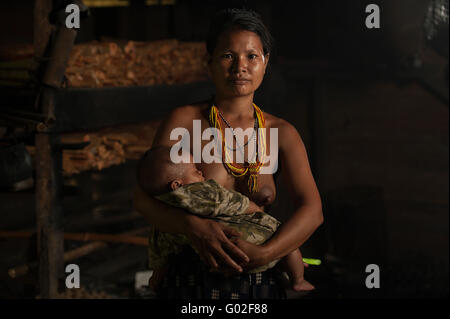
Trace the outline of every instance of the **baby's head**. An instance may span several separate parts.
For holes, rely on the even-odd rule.
[[[137,179],[140,187],[149,195],[154,196],[174,190],[178,187],[196,182],[200,182],[205,180],[201,171],[197,169],[197,168],[193,161],[192,155],[189,154],[189,162],[173,163],[170,157],[170,151],[171,147],[167,146],[158,146],[147,151],[139,162],[138,166]]]

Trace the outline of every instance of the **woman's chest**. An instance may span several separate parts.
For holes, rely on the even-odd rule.
[[[230,146],[227,144],[225,149],[226,157],[221,146],[214,138],[214,134],[210,134],[204,130],[210,128],[209,123],[205,120],[197,121],[197,127],[193,127],[191,133],[191,145],[198,144],[191,150],[199,152],[196,157],[199,161],[196,165],[203,173],[206,179],[213,179],[226,188],[235,190],[247,196],[252,201],[262,208],[269,205],[274,201],[276,194],[275,184],[272,173],[262,170],[257,176],[258,191],[254,193],[250,193],[248,185],[248,176],[238,177],[233,176],[225,166],[223,162],[227,158],[231,159],[235,164],[238,160],[244,166],[246,161],[245,159],[255,155],[255,147],[250,144],[256,139],[251,133],[241,139],[241,144],[235,143]],[[265,139],[264,144],[267,151],[270,147],[270,134],[264,134]],[[268,167],[270,163],[266,162],[263,167]],[[201,126],[201,135],[198,131]],[[197,140],[193,139],[197,136]]]

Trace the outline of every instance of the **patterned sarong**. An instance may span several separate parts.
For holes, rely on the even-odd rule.
[[[164,299],[286,299],[286,293],[282,281],[281,273],[274,268],[262,272],[252,273],[245,273],[229,276],[214,272],[209,272],[207,268],[201,261],[197,254],[189,247],[185,247],[185,249],[176,256],[172,255],[169,262],[168,271],[157,294],[157,298]]]

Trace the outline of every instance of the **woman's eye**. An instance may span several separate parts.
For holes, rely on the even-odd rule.
[[[222,56],[226,59],[232,59],[233,58],[232,54],[225,54]]]
[[[250,57],[248,58],[252,60],[257,58],[257,55],[255,54],[251,54],[247,57]]]

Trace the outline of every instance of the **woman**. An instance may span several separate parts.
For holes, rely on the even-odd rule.
[[[256,13],[244,10],[233,9],[220,12],[214,19],[207,41],[210,73],[216,88],[216,94],[212,101],[180,107],[172,111],[160,126],[152,146],[171,146],[179,141],[169,139],[171,131],[176,128],[186,128],[190,134],[190,145],[194,145],[193,120],[200,120],[202,130],[208,127],[249,129],[266,127],[266,136],[257,135],[258,141],[270,151],[271,133],[275,128],[278,133],[278,150],[282,175],[295,204],[295,208],[290,217],[265,244],[257,246],[236,238],[239,234],[219,223],[188,214],[180,209],[169,206],[148,197],[138,188],[134,200],[136,209],[142,213],[146,219],[160,231],[184,234],[190,239],[197,254],[192,249],[174,259],[161,291],[163,297],[220,298],[285,298],[284,291],[275,271],[271,270],[251,276],[242,272],[268,263],[284,256],[301,246],[323,221],[320,197],[311,172],[304,144],[296,129],[287,121],[261,111],[253,102],[254,93],[261,84],[269,62],[271,45],[269,33]],[[261,162],[251,163],[207,163],[203,161],[196,165],[207,179],[213,179],[226,188],[240,192],[250,198],[262,211],[274,201],[276,192],[273,174],[262,174]],[[244,145],[224,145],[223,151],[232,157],[241,147],[248,155],[250,142],[248,136]],[[201,141],[202,149],[210,141]]]

